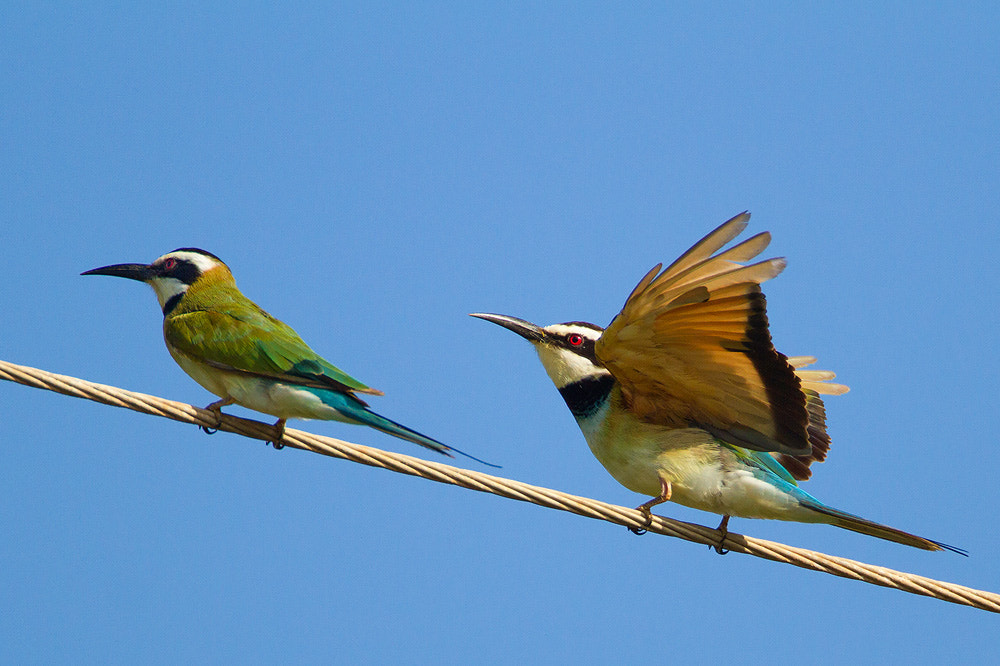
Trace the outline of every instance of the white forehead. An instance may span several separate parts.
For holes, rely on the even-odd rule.
[[[589,327],[571,324],[555,324],[544,327],[545,331],[553,335],[564,336],[573,333],[581,334],[584,338],[595,341],[599,339],[602,332]]]
[[[201,253],[181,250],[168,253],[156,259],[153,263],[160,264],[168,258],[172,258],[189,262],[196,266],[200,273],[204,273],[217,266],[222,265],[220,261]]]

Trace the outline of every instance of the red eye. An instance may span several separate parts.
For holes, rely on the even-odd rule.
[[[168,271],[173,270],[177,264],[176,260],[172,258],[169,258],[164,261],[163,266],[163,270]]]
[[[574,334],[568,335],[567,339],[570,345],[579,347],[583,344],[584,340],[583,336],[579,334]]]

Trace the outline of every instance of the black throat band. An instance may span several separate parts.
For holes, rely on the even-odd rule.
[[[616,380],[609,374],[601,374],[588,377],[560,388],[559,391],[573,415],[578,418],[584,418],[594,413],[605,402],[613,387]]]
[[[166,318],[177,306],[187,291],[185,291],[176,294],[169,298],[165,303],[163,307],[163,314]]]

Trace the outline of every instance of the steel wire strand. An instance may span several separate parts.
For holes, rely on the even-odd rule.
[[[358,463],[572,513],[654,533],[712,546],[722,545],[728,550],[954,603],[1000,613],[1000,594],[993,593],[800,548],[729,532],[723,542],[721,532],[711,528],[655,515],[647,526],[645,515],[637,510],[518,481],[292,429],[286,427],[281,444]],[[0,378],[25,385],[209,428],[213,428],[264,441],[272,441],[277,433],[271,424],[224,414],[217,421],[215,413],[192,405],[45,371],[0,360]]]

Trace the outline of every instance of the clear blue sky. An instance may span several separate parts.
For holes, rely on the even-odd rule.
[[[644,500],[615,483],[594,458],[528,344],[467,312],[502,312],[544,323],[583,319],[606,325],[646,269],[672,259],[712,227],[744,209],[752,210],[751,231],[770,230],[788,270],[766,287],[774,339],[786,354],[816,354],[853,392],[828,401],[833,452],[805,488],[834,506],[970,550],[971,557],[922,552],[829,527],[733,520],[734,531],[999,591],[996,452],[1000,142],[1000,14],[992,2],[945,9],[898,4],[806,10],[796,2],[751,9],[721,3],[697,9],[520,3],[488,8],[461,3],[406,7],[388,4],[207,9],[200,3],[138,8],[130,4],[0,8],[0,308],[4,314],[0,358],[201,405],[214,399],[176,367],[163,347],[156,299],[142,284],[78,274],[109,263],[146,262],[181,245],[206,248],[228,261],[245,293],[297,329],[317,351],[384,393],[378,411],[502,466],[504,476],[625,505]],[[1000,651],[995,615],[652,535],[636,538],[617,526],[222,434],[208,438],[193,427],[0,382],[0,661],[533,663],[800,659],[815,663],[966,660]],[[411,454],[434,455],[362,427],[298,422],[296,427]],[[666,504],[664,514],[715,526],[718,517]]]

